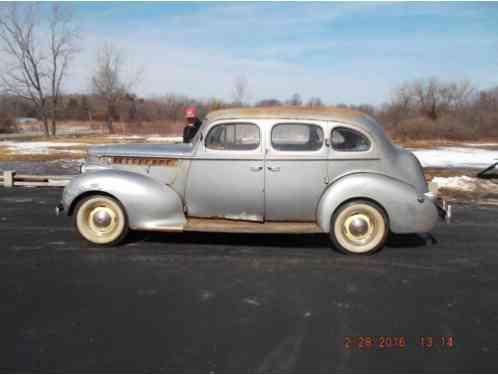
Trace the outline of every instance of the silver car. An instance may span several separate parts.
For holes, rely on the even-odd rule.
[[[261,233],[325,233],[329,235],[334,248],[346,253],[367,254],[381,249],[390,233],[419,233],[431,231],[440,217],[448,215],[442,204],[428,189],[420,163],[413,154],[391,143],[374,119],[362,113],[342,109],[266,108],[243,108],[210,112],[191,144],[146,144],[97,146],[89,148],[87,161],[82,167],[82,174],[74,178],[65,188],[57,211],[73,216],[76,228],[83,238],[95,244],[115,245],[124,239],[129,230],[172,232],[200,231],[205,232]]]

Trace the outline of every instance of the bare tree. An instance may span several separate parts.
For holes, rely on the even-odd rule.
[[[452,82],[444,84],[440,89],[440,94],[443,102],[448,110],[457,110],[462,108],[467,105],[468,105],[476,91],[471,82],[466,80],[458,82]]]
[[[46,65],[46,57],[43,53],[42,48],[37,38],[36,31],[38,24],[38,6],[34,4],[19,6],[14,3],[3,6],[0,18],[0,30],[1,50],[4,56],[3,62],[5,69],[0,76],[4,92],[31,101],[37,109],[39,115],[43,122],[45,134],[49,136],[47,105],[46,93],[48,89],[47,73],[45,69]]]
[[[261,100],[258,102],[256,104],[257,107],[266,107],[281,106],[282,104],[279,100],[272,98],[268,99],[265,99]]]
[[[442,82],[435,78],[423,79],[403,83],[395,92],[393,103],[406,113],[414,112],[425,116],[435,121],[443,113],[461,108],[469,103],[475,93],[475,89],[469,81],[453,82]]]
[[[78,51],[76,41],[79,36],[78,31],[74,25],[72,19],[72,14],[69,7],[56,4],[54,3],[49,21],[50,35],[49,47],[50,51],[49,64],[51,99],[52,135],[56,136],[56,130],[57,112],[59,104],[62,84],[67,72],[69,64],[74,56]]]
[[[233,95],[234,103],[238,105],[242,105],[247,97],[248,82],[246,78],[243,76],[239,76],[234,79]]]
[[[62,85],[71,57],[76,53],[75,42],[78,35],[72,25],[72,19],[69,11],[62,11],[58,5],[53,5],[49,19],[49,29],[48,34],[42,27],[38,4],[19,5],[14,2],[1,7],[0,22],[0,47],[4,57],[3,63],[5,68],[1,75],[1,83],[5,92],[32,102],[35,106],[43,123],[45,135],[50,136],[50,131],[48,123],[49,113],[49,96],[51,97],[52,113],[52,135],[56,134],[56,113]]]
[[[286,104],[293,106],[300,106],[302,105],[302,101],[301,97],[298,93],[294,93],[289,100],[286,101]]]
[[[98,50],[96,67],[91,80],[92,89],[95,95],[103,100],[106,104],[107,109],[106,118],[106,124],[107,128],[110,133],[114,132],[113,125],[113,120],[116,116],[117,112],[117,107],[120,101],[126,98],[131,92],[131,91],[139,81],[140,73],[136,73],[134,78],[126,77],[125,71],[126,63],[124,51],[107,42]]]
[[[308,101],[306,105],[308,107],[313,108],[322,107],[323,105],[323,104],[322,100],[318,97],[311,97]]]

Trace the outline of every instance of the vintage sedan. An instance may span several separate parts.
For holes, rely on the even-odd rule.
[[[190,231],[252,233],[325,233],[329,235],[334,248],[346,253],[367,254],[381,249],[390,233],[427,233],[434,227],[440,216],[447,217],[448,213],[437,198],[429,192],[420,163],[413,154],[391,143],[374,119],[362,113],[343,109],[313,109],[276,107],[231,109],[212,112],[207,116],[191,144],[146,144],[97,146],[89,148],[87,161],[81,168],[82,174],[74,178],[65,188],[57,211],[73,215],[75,227],[83,238],[95,244],[114,245],[122,241],[130,230],[173,232]]]

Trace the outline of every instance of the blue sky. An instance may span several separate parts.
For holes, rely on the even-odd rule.
[[[144,71],[141,83],[137,89],[142,96],[161,95],[171,92],[203,98],[214,97],[230,99],[235,78],[243,75],[248,80],[250,101],[273,97],[286,100],[296,91],[305,99],[316,95],[328,104],[347,103],[366,103],[379,104],[388,100],[393,87],[405,80],[433,76],[446,80],[471,79],[480,89],[498,85],[498,3],[249,3],[105,3],[74,3],[76,19],[82,28],[81,55],[74,61],[72,80],[67,84],[66,91],[86,89],[98,46],[106,42],[114,43],[126,51],[131,70],[141,66]]]

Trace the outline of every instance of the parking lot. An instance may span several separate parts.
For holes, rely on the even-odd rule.
[[[0,189],[0,317],[2,358],[0,368],[4,371],[29,372],[320,372],[497,372],[498,346],[498,208],[459,205],[454,208],[454,224],[440,224],[430,238],[412,235],[392,237],[384,251],[369,257],[344,256],[330,250],[327,236],[307,235],[233,235],[198,233],[194,234],[134,234],[124,246],[110,249],[93,247],[78,239],[68,217],[55,217],[53,209],[61,195],[58,189],[19,189]]]

